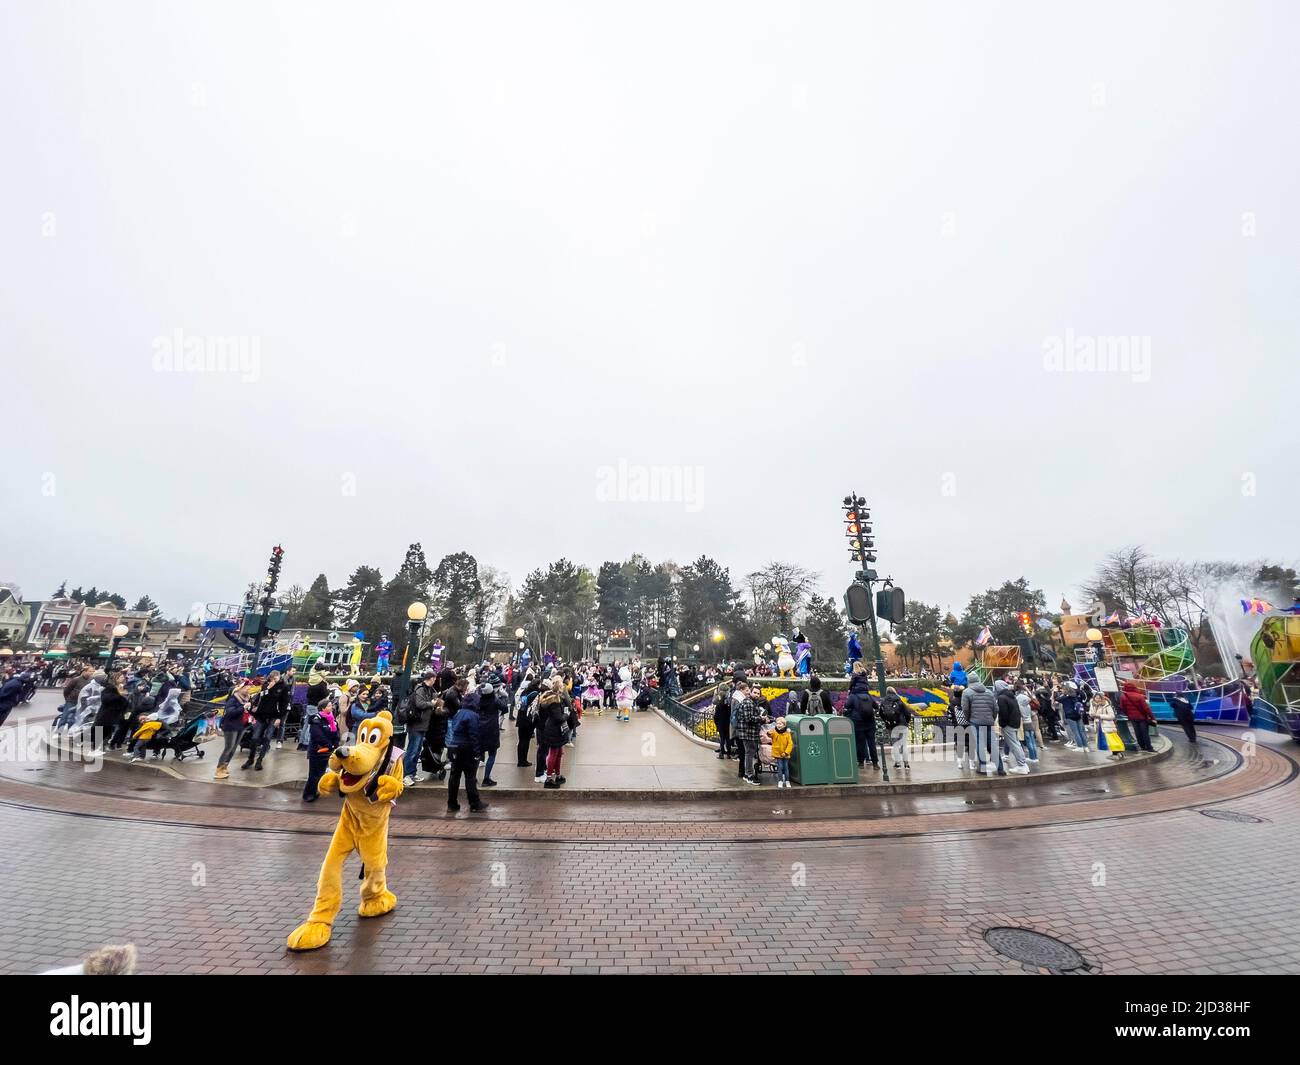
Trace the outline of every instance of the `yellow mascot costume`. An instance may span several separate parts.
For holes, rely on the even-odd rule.
[[[320,948],[330,941],[332,924],[342,904],[342,873],[345,860],[354,850],[360,854],[364,869],[358,913],[362,917],[377,917],[395,909],[397,898],[386,886],[387,842],[390,811],[403,790],[402,750],[392,746],[392,716],[387,710],[360,723],[355,744],[338,748],[329,756],[328,771],[321,779],[317,788],[322,795],[337,790],[344,799],[339,821],[320,872],[315,904],[307,920],[289,935],[287,943],[290,950],[305,951]]]

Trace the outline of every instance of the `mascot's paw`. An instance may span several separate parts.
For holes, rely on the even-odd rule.
[[[402,781],[395,777],[388,775],[378,777],[376,795],[379,802],[391,802],[400,795],[403,789]]]
[[[339,774],[332,772],[328,772],[321,777],[317,785],[319,794],[331,794],[336,792],[339,784]]]
[[[328,943],[331,937],[331,925],[325,922],[313,921],[307,921],[294,930],[288,937],[287,945],[290,950],[301,951],[313,950],[322,947]]]
[[[382,894],[374,898],[362,901],[358,909],[359,916],[364,918],[380,916],[390,912],[395,908],[398,899],[391,891],[385,890]]]

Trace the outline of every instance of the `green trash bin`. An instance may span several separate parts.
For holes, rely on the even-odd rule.
[[[791,779],[802,785],[828,784],[831,780],[831,764],[825,720],[828,715],[787,715],[787,725],[793,737],[793,747],[791,763]]]
[[[825,724],[829,761],[829,782],[839,784],[850,784],[859,782],[855,735],[852,721],[839,715],[817,715]]]

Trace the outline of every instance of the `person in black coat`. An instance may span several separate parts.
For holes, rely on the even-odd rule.
[[[834,712],[834,707],[828,692],[822,688],[821,681],[818,676],[814,675],[809,678],[808,687],[800,694],[799,703],[799,714],[830,714]]]
[[[732,755],[731,730],[731,699],[732,685],[728,683],[718,683],[713,706],[713,719],[719,740],[718,759],[729,759]]]
[[[552,681],[548,690],[537,698],[539,751],[546,750],[546,759],[544,763],[546,788],[556,788],[564,783],[564,777],[560,775],[563,750],[568,738],[568,729],[572,726],[573,714],[563,679],[558,677]]]
[[[1191,703],[1181,691],[1172,695],[1168,701],[1176,720],[1192,745],[1199,745],[1195,726],[1194,709]]]
[[[530,767],[529,749],[536,730],[536,715],[531,712],[531,704],[537,697],[539,682],[535,676],[530,676],[521,684],[516,696],[516,723],[518,739],[517,748],[517,766],[521,768]]]
[[[304,726],[307,734],[308,747],[307,752],[309,772],[302,796],[304,802],[314,802],[318,797],[318,783],[327,770],[330,756],[338,742],[338,725],[332,725],[322,714],[321,710],[329,710],[330,700],[324,699],[319,707],[307,708],[307,718]]]
[[[497,782],[490,777],[500,743],[500,705],[497,700],[493,685],[485,683],[477,691],[477,708],[480,720],[479,734],[481,750],[486,757],[481,787],[495,787]]]
[[[428,772],[438,775],[440,779],[446,771],[446,760],[444,756],[449,722],[461,708],[468,684],[464,678],[455,678],[454,683],[442,691],[440,701],[435,701],[424,743],[421,758],[421,766]]]
[[[859,767],[864,767],[869,758],[874,769],[880,768],[875,740],[877,703],[865,686],[851,690],[845,703],[844,715],[853,723],[857,758]]]
[[[262,771],[264,757],[288,710],[289,690],[277,670],[273,670],[268,675],[254,712],[254,722],[248,758],[240,767],[245,770],[252,768]]]
[[[97,739],[95,744],[104,743],[115,750],[125,737],[123,731],[132,708],[130,701],[121,691],[122,675],[114,672],[106,680],[100,698],[100,704],[94,722],[97,737],[102,735],[103,739]]]

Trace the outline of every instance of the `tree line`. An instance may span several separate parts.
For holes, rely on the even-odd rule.
[[[735,579],[727,566],[705,554],[685,565],[670,560],[656,563],[638,553],[591,568],[563,557],[531,571],[516,588],[506,574],[464,551],[448,554],[431,566],[420,543],[413,543],[392,577],[385,580],[378,566],[360,565],[336,588],[322,572],[307,589],[295,584],[281,595],[279,604],[288,610],[287,627],[364,631],[372,644],[384,632],[401,645],[409,603],[420,600],[430,607],[425,640],[441,639],[454,659],[480,656],[492,632],[509,638],[521,626],[535,652],[552,650],[567,658],[589,657],[619,629],[638,655],[654,654],[670,627],[676,630],[676,651],[684,656],[698,644],[700,658],[746,659],[779,632],[791,637],[800,628],[814,646],[820,669],[840,668],[850,627],[839,602],[818,592],[818,574],[795,563],[775,561]],[[1142,547],[1129,547],[1106,554],[1081,589],[1090,602],[1072,608],[1081,613],[1095,599],[1125,615],[1158,615],[1166,625],[1187,628],[1199,658],[1214,653],[1208,627],[1212,589],[1226,584],[1270,591],[1277,605],[1288,605],[1297,593],[1296,570],[1274,563],[1158,561]],[[1044,593],[1021,576],[971,596],[959,617],[921,600],[908,600],[906,620],[881,628],[905,664],[939,669],[954,652],[974,645],[986,626],[993,644],[1011,644],[1021,637],[1020,614],[1031,613],[1038,640],[1060,647],[1059,626],[1063,609],[1049,607]],[[480,639],[472,653],[466,645],[467,636]]]

